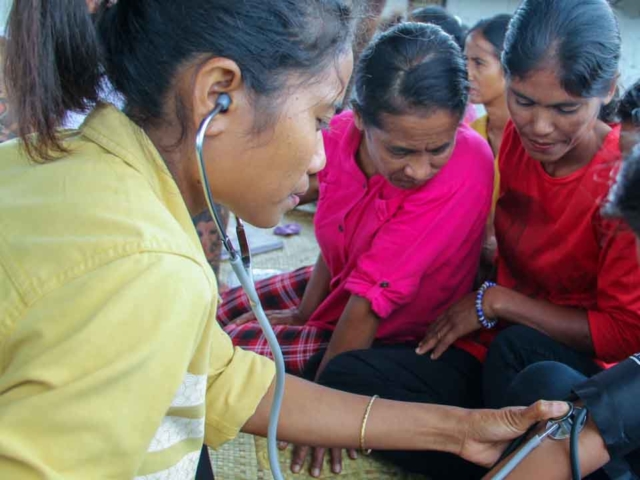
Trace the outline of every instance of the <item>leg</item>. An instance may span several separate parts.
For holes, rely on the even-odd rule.
[[[305,326],[275,325],[273,329],[282,350],[287,372],[294,375],[301,376],[308,360],[319,351],[327,348],[332,332],[311,327]],[[241,325],[230,324],[223,329],[229,335],[234,345],[267,357],[272,358],[269,346],[260,326],[255,321]]]
[[[587,377],[564,364],[557,362],[545,361],[536,363],[525,368],[514,380],[507,391],[505,403],[509,405],[529,405],[541,399],[550,400],[562,400],[568,398],[571,394],[573,387],[585,381]]]
[[[452,347],[438,361],[433,361],[427,356],[418,356],[412,347],[397,346],[395,347],[382,347],[345,353],[332,360],[320,376],[318,383],[341,390],[369,396],[376,394],[383,398],[405,401],[451,405],[468,408],[478,408],[481,404],[481,363],[468,353]],[[410,471],[426,474],[435,479],[476,479],[482,476],[484,469],[471,464],[453,455],[436,452],[408,452],[377,452],[380,456]]]
[[[256,282],[256,289],[265,310],[282,310],[294,308],[299,305],[312,272],[313,266],[299,268],[295,271],[272,277]],[[240,316],[250,311],[249,300],[240,286],[222,293],[222,301],[218,309],[217,316],[218,322],[224,327]]]
[[[483,381],[484,400],[487,407],[492,408],[499,408],[507,405],[506,400],[507,391],[519,373],[529,366],[542,361],[552,361],[564,364],[588,377],[602,370],[590,356],[578,352],[557,342],[546,335],[531,328],[522,326],[514,326],[506,329],[499,334],[490,346],[484,366]]]

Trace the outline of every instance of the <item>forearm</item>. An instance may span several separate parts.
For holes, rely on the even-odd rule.
[[[372,344],[375,338],[379,322],[377,315],[372,311],[370,302],[364,298],[352,294],[337,325],[325,354],[316,374],[318,375],[323,371],[329,361],[341,353],[349,351],[369,348]]]
[[[292,376],[287,376],[284,400],[278,431],[278,439],[296,444],[327,447],[359,448],[362,422],[369,398],[332,390]],[[366,447],[378,450],[392,449],[407,450],[435,450],[459,453],[468,412],[454,407],[396,402],[378,399],[373,404],[366,426]],[[266,436],[273,391],[273,385],[243,429],[250,434]]]
[[[528,326],[544,333],[550,337],[572,348],[593,355],[594,349],[590,331],[587,312],[581,309],[558,306],[546,301],[531,298],[509,289],[498,286],[487,290],[484,303],[485,313],[489,316],[511,323]]]
[[[321,303],[322,303],[329,293],[329,289],[331,277],[329,270],[321,254],[320,253],[314,267],[312,274],[306,287],[298,310],[301,319],[306,322]]]
[[[542,478],[550,480],[571,480],[571,468],[569,448],[569,439],[558,441],[550,439],[545,439],[540,446],[527,456],[508,478],[512,480],[528,480],[534,478]],[[602,438],[593,422],[589,421],[579,438],[580,463],[582,476],[587,475],[595,471],[607,463],[610,458]],[[490,472],[485,478],[489,480],[508,459]]]

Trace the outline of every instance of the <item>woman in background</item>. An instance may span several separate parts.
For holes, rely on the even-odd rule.
[[[501,61],[505,36],[511,19],[511,15],[501,14],[480,21],[469,30],[465,43],[465,51],[469,73],[470,89],[470,103],[484,105],[487,113],[470,124],[489,143],[495,158],[495,175],[493,201],[493,210],[497,201],[500,187],[500,178],[498,162],[498,156],[504,130],[510,117],[507,106],[506,91],[506,80]]]

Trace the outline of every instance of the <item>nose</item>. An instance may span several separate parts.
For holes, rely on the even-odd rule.
[[[430,161],[428,156],[425,155],[418,160],[407,164],[404,169],[404,174],[413,180],[418,183],[423,183],[427,181],[433,174],[433,168]]]
[[[535,137],[539,138],[548,136],[554,132],[554,126],[551,114],[547,112],[545,108],[537,108],[533,114],[532,123],[532,132]]]
[[[316,148],[314,155],[313,155],[307,172],[311,175],[316,174],[324,168],[326,164],[326,156],[323,137],[321,130],[317,133]]]

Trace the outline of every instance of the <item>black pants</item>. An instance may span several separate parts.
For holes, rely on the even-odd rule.
[[[489,408],[500,408],[505,406],[529,404],[542,397],[524,396],[523,391],[514,388],[513,383],[517,376],[528,367],[541,362],[551,361],[563,364],[586,377],[594,375],[602,370],[589,355],[578,352],[552,339],[546,335],[531,328],[519,325],[510,327],[500,333],[491,344],[484,366],[483,379],[483,392],[485,405]],[[568,397],[571,392],[572,385],[558,381],[552,378],[540,378],[540,383],[535,390],[543,391],[550,396],[546,399],[560,399]]]
[[[481,363],[471,355],[459,349],[451,348],[437,361],[431,360],[428,355],[420,356],[415,353],[414,347],[394,346],[349,352],[338,356],[330,362],[320,376],[319,383],[335,389],[368,396],[376,394],[385,399],[413,402],[448,405],[469,408],[481,407]],[[377,454],[409,471],[428,475],[435,480],[442,479],[480,479],[486,470],[451,454],[437,452],[403,451],[384,451]]]

